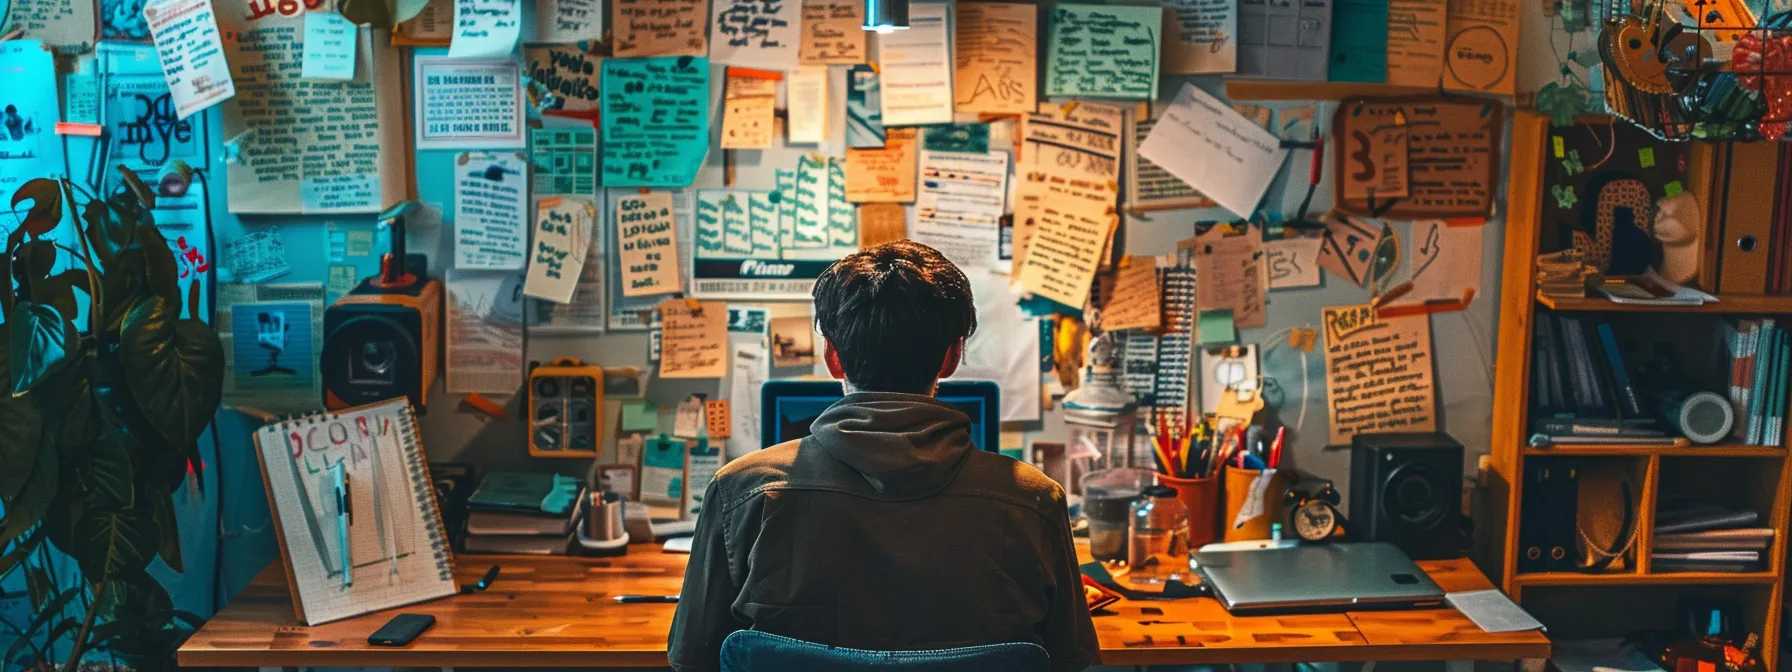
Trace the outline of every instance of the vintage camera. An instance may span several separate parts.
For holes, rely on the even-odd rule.
[[[440,281],[429,278],[426,255],[406,253],[404,217],[422,206],[412,200],[380,214],[381,225],[390,228],[391,251],[382,258],[380,274],[367,279],[324,311],[324,342],[319,362],[326,408],[339,409],[405,396],[420,413],[426,411],[427,394],[437,373],[442,341],[443,288]]]

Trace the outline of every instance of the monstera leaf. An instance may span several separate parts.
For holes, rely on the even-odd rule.
[[[88,510],[72,521],[72,548],[61,549],[76,559],[84,575],[91,581],[99,581],[109,577],[144,569],[156,555],[160,544],[160,535],[150,506],[140,502],[137,506],[116,510]]]
[[[72,324],[53,306],[30,302],[19,302],[10,313],[7,321],[9,325],[11,391],[13,396],[22,395],[43,381],[60,367],[68,357],[69,350],[78,346],[78,337]]]
[[[140,301],[124,318],[119,336],[119,357],[132,396],[148,421],[166,441],[176,446],[192,445],[210,421],[221,399],[223,376],[223,350],[215,332],[201,321],[177,319],[179,304],[169,302],[158,296]]]
[[[38,178],[29,181],[15,191],[10,204],[16,216],[21,202],[29,200],[33,203],[21,221],[22,229],[34,236],[43,236],[57,227],[62,217],[62,196],[61,185],[53,179]]]

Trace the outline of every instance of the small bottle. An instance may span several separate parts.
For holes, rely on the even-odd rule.
[[[1140,584],[1158,584],[1182,580],[1189,575],[1189,511],[1177,498],[1177,492],[1170,487],[1158,485],[1146,489],[1132,507],[1130,512],[1128,537],[1130,581]]]

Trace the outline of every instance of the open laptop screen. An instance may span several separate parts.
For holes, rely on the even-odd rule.
[[[802,381],[768,381],[762,386],[761,425],[762,448],[808,436],[813,422],[828,407],[844,396],[839,381]],[[992,381],[966,381],[951,380],[940,382],[936,394],[937,399],[960,410],[970,417],[972,442],[980,449],[996,453],[999,445],[999,387]]]

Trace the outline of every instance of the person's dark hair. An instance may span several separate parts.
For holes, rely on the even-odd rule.
[[[927,394],[935,381],[950,348],[975,330],[976,320],[971,289],[964,273],[932,247],[902,239],[853,254],[833,264],[821,275],[813,289],[815,316],[820,331],[837,353],[847,381],[858,390]]]

